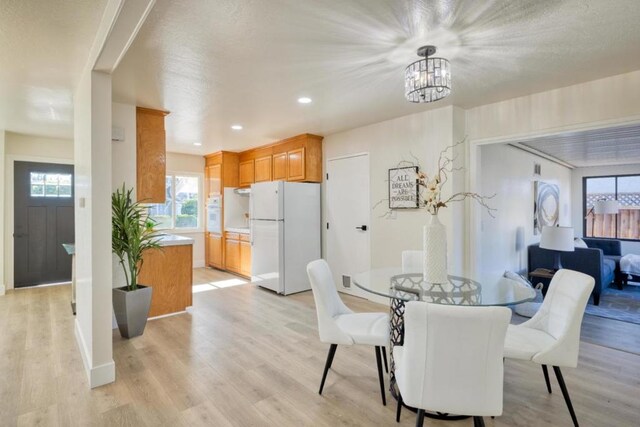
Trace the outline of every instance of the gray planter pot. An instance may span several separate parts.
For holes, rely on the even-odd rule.
[[[142,335],[145,328],[150,308],[152,293],[152,287],[138,285],[137,289],[133,291],[127,291],[127,287],[115,288],[112,290],[113,296],[113,305],[117,323],[121,336],[125,338],[130,338]]]

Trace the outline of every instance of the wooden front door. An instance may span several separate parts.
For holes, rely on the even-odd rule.
[[[51,283],[71,281],[71,258],[62,247],[62,243],[74,243],[74,218],[73,165],[25,162],[14,162],[14,284],[16,288]]]

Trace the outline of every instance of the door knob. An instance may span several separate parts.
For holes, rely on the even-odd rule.
[[[366,231],[367,230],[367,226],[365,225],[363,225],[361,226],[355,228],[362,231]]]

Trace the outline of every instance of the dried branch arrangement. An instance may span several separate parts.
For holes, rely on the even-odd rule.
[[[463,201],[468,198],[476,201],[492,218],[497,210],[491,207],[487,202],[496,195],[486,196],[471,192],[459,192],[445,198],[442,193],[442,189],[452,173],[464,169],[461,167],[454,167],[454,164],[458,157],[456,153],[456,148],[466,142],[466,138],[447,147],[440,152],[438,160],[438,171],[432,175],[429,175],[423,171],[416,157],[412,155],[415,160],[415,164],[404,160],[399,163],[397,167],[412,166],[418,166],[417,181],[419,188],[419,208],[425,208],[431,215],[437,215],[440,209],[448,207],[449,204]],[[392,213],[388,211],[383,216],[388,216]]]

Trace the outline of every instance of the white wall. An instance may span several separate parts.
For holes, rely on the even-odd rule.
[[[401,261],[401,251],[408,249],[422,249],[422,237],[423,227],[428,221],[428,214],[423,210],[396,210],[394,219],[380,218],[387,210],[388,203],[383,201],[378,208],[372,209],[375,204],[388,198],[388,169],[393,168],[402,160],[413,160],[412,155],[418,158],[422,167],[428,172],[435,172],[439,153],[464,131],[464,118],[460,116],[461,110],[453,107],[445,107],[438,109],[406,116],[326,136],[324,140],[323,155],[325,167],[329,159],[356,153],[368,152],[370,163],[370,200],[372,204],[370,226],[371,268],[399,266]],[[464,247],[459,243],[463,236],[464,224],[454,223],[454,210],[459,209],[464,210],[464,204],[452,208],[443,209],[439,215],[440,219],[447,227],[450,271],[460,274],[464,264]],[[450,181],[444,189],[448,192],[464,184],[464,173]],[[326,190],[323,186],[323,223],[326,222]],[[326,228],[323,226],[323,254],[326,254]]]
[[[88,70],[83,73],[74,97],[75,209],[77,307],[76,326],[76,335],[91,388],[115,381],[115,367],[112,354],[112,264],[106,260],[111,259],[111,185],[104,185],[112,182],[111,169],[111,75]]]
[[[122,187],[123,182],[127,189],[133,188],[135,195],[136,187],[136,173],[137,169],[136,158],[136,141],[137,137],[136,120],[136,106],[132,105],[117,103],[112,103],[112,119],[113,127],[118,127],[124,129],[124,141],[111,141],[112,163],[112,190]]]
[[[493,144],[480,147],[481,182],[479,187],[484,194],[496,194],[491,201],[491,206],[497,209],[493,218],[486,212],[482,213],[479,237],[479,267],[476,278],[487,283],[494,283],[506,270],[521,272],[527,268],[527,245],[539,242],[540,236],[535,236],[533,226],[534,194],[534,181],[539,180],[557,184],[560,192],[560,225],[571,225],[571,169],[517,148],[504,144]],[[539,177],[533,174],[534,163],[540,163],[542,172]]]
[[[583,221],[584,216],[583,211],[583,177],[634,174],[640,174],[640,164],[630,164],[632,165],[608,166],[576,168],[572,172],[572,190],[573,194],[572,201],[573,213],[572,217],[577,236],[584,236]],[[636,242],[622,241],[622,253],[625,254],[631,253],[636,254],[640,254],[640,242]]]
[[[6,132],[6,155],[53,158],[73,160],[74,156],[73,140],[69,139],[50,138],[10,132]]]
[[[0,172],[0,248],[5,248],[4,235],[4,231],[5,227],[4,220],[5,192],[5,185],[4,174]],[[3,253],[0,257],[0,295],[4,295],[6,287],[5,283],[6,283],[4,264],[5,254]],[[4,165],[5,151],[5,131],[0,128],[0,165]]]
[[[473,141],[494,138],[513,138],[587,127],[597,124],[625,122],[632,119],[640,120],[640,70],[629,73],[615,76],[553,90],[477,107],[467,111],[467,133]]]
[[[202,231],[188,232],[184,233],[172,232],[174,234],[191,238],[194,240],[193,251],[193,268],[205,267],[205,250],[204,227],[205,204],[204,193],[204,177],[205,161],[204,156],[167,152],[167,172],[180,173],[178,172],[196,173],[201,175],[201,192],[202,196],[199,208],[200,209],[201,227]]]
[[[136,106],[132,105],[117,103],[112,103],[112,126],[124,129],[124,141],[111,141],[112,169],[111,188],[112,191],[121,188],[124,182],[126,190],[133,188],[135,196],[137,182],[136,181],[137,166],[136,163],[137,154],[136,149],[137,133],[136,124]],[[112,254],[112,261],[113,287],[121,287],[126,285],[126,278],[116,256]],[[117,327],[114,315],[112,327]]]

